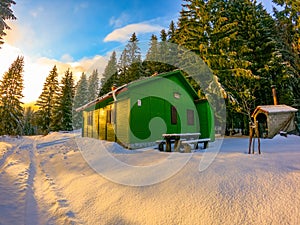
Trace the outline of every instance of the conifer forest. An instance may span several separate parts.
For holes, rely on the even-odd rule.
[[[159,36],[153,34],[150,39],[147,54],[142,56],[138,36],[133,32],[122,53],[113,51],[102,74],[95,70],[90,74],[83,72],[79,80],[75,83],[72,71],[68,70],[63,74],[59,74],[54,64],[44,83],[43,90],[35,104],[37,109],[23,107],[22,99],[24,58],[20,56],[15,60],[4,74],[0,83],[0,135],[22,135],[45,134],[54,131],[79,129],[82,125],[81,112],[76,112],[75,109],[111,91],[113,85],[119,86],[158,73],[173,71],[177,66],[151,60],[158,55],[166,57],[184,57],[184,55],[175,56],[165,43],[170,43],[183,47],[196,54],[205,62],[224,90],[227,114],[226,123],[227,128],[240,128],[247,136],[250,116],[257,105],[273,105],[271,86],[275,85],[279,104],[284,104],[299,107],[300,101],[300,1],[280,0],[271,0],[275,6],[272,13],[266,11],[262,4],[254,0],[182,0],[182,8],[176,21],[170,21],[169,29],[162,29]],[[14,19],[12,12],[7,11],[8,15],[1,15],[2,21],[9,18]],[[0,38],[6,34],[2,31],[7,27],[2,26],[0,22]],[[202,89],[191,81],[196,90]],[[62,77],[59,83],[58,76]]]

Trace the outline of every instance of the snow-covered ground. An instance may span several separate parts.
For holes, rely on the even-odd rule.
[[[53,133],[46,136],[24,137],[18,138],[0,137],[0,224],[31,224],[128,224],[132,225],[155,224],[300,224],[300,137],[291,135],[286,138],[278,136],[271,140],[262,140],[262,154],[246,155],[248,147],[248,138],[225,138],[219,153],[210,166],[205,170],[199,173],[199,163],[205,154],[203,150],[195,152],[185,166],[174,175],[158,183],[151,185],[136,187],[115,183],[98,174],[85,160],[78,147],[79,139],[68,133]],[[115,144],[87,139],[79,140],[97,143],[106,147],[115,158],[126,163],[142,167],[165,160],[171,153],[161,153],[156,149],[147,149],[136,151],[125,150]],[[214,147],[213,142],[207,152]]]

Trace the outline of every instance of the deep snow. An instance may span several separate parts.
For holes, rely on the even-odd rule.
[[[199,163],[205,154],[203,150],[193,153],[185,166],[172,176],[155,184],[151,185],[136,187],[115,183],[105,178],[88,165],[79,149],[81,143],[92,143],[106,146],[112,156],[126,164],[130,164],[141,167],[157,163],[168,159],[169,155],[174,153],[163,153],[151,148],[135,151],[125,150],[116,144],[85,138],[77,138],[78,134],[66,133],[53,133],[46,136],[24,137],[18,138],[0,137],[0,224],[133,224],[265,224],[300,224],[300,137],[291,135],[286,138],[278,136],[270,140],[262,140],[261,148],[262,154],[247,155],[248,138],[244,137],[234,138],[225,138],[220,151],[212,163],[206,170],[199,172]],[[214,148],[214,142],[206,151],[210,155],[210,150]]]

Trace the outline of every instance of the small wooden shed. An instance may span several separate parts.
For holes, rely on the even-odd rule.
[[[82,136],[117,142],[130,149],[134,149],[154,145],[156,140],[162,139],[162,133],[183,133],[194,132],[201,133],[201,138],[210,138],[214,141],[214,116],[210,105],[206,99],[200,99],[196,92],[179,69],[171,72],[161,74],[135,81],[117,88],[114,90],[77,109],[77,111],[83,110],[83,119]]]
[[[290,132],[295,130],[296,129],[295,124],[295,114],[298,110],[290,106],[284,105],[264,105],[262,106],[258,106],[255,110],[252,115],[253,118],[255,123],[257,122],[258,124],[258,128],[260,136],[260,137],[267,138],[272,138],[277,134],[281,132]]]

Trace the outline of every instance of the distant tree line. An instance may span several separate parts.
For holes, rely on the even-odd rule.
[[[23,76],[24,58],[19,56],[12,64],[7,72],[3,76],[0,82],[0,135],[23,135],[46,134],[52,131],[71,131],[80,128],[82,124],[82,116],[75,112],[76,108],[96,98],[99,92],[99,79],[97,69],[87,78],[83,72],[79,82],[74,86],[73,73],[68,69],[64,74],[59,83],[58,78],[59,74],[55,65],[45,80],[41,94],[35,104],[37,109],[36,111],[31,107],[24,108],[22,100],[23,96]]]

